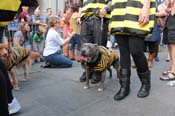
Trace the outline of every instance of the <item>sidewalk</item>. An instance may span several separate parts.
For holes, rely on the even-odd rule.
[[[118,90],[120,86],[118,81],[116,79],[116,75],[113,69],[113,75],[112,79],[107,78],[105,82],[106,89],[102,92],[97,92],[97,86],[93,85],[89,90],[83,90],[84,84],[79,82],[79,77],[83,71],[79,63],[74,62],[73,67],[68,69],[46,69],[40,68],[40,64],[35,64],[30,72],[28,81],[20,84],[21,90],[13,92],[21,104],[22,108],[21,112],[13,116],[175,116],[175,100],[174,102],[175,94],[175,87],[171,87],[167,85],[167,82],[160,81],[159,79],[161,72],[167,69],[169,65],[165,60],[167,56],[166,51],[167,51],[165,46],[159,54],[160,61],[154,63],[152,70],[152,88],[149,97],[141,99],[142,98],[137,98],[137,93],[140,87],[140,82],[137,76],[135,69],[132,69],[131,82],[131,91],[128,97],[121,101],[115,101],[113,98],[114,95]],[[21,78],[19,74],[19,81]]]

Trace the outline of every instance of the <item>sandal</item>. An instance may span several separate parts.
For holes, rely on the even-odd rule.
[[[164,61],[169,62],[171,60],[168,58]]]
[[[167,75],[172,72],[169,70],[162,72],[162,75]]]
[[[171,72],[166,75],[162,75],[164,76],[160,77],[160,80],[167,81],[175,80],[175,74]]]

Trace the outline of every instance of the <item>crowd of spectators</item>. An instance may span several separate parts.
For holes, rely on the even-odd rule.
[[[50,28],[49,19],[52,17],[56,17],[60,24],[56,31],[57,31],[61,38],[65,39],[69,37],[69,35],[74,34],[72,37],[73,38],[70,42],[66,42],[65,46],[60,45],[60,49],[64,56],[68,58],[68,59],[80,61],[80,36],[79,38],[80,32],[80,25],[75,21],[80,17],[78,14],[78,6],[77,8],[75,7],[67,8],[63,14],[61,9],[57,9],[57,10],[55,14],[57,15],[53,15],[52,10],[51,8],[47,8],[46,11],[46,15],[42,15],[40,10],[40,6],[36,7],[34,11],[29,13],[30,7],[26,6],[22,6],[21,8],[21,12],[14,17],[14,19],[9,25],[6,31],[4,31],[4,37],[6,36],[7,38],[7,34],[10,33],[11,40],[11,44],[14,45],[19,45],[31,50],[39,52],[40,52],[42,55],[46,44],[45,41],[47,35]],[[41,62],[45,61],[43,56],[39,59],[35,61],[37,62],[41,61]],[[9,32],[7,33],[5,35],[5,32]],[[77,55],[77,56],[74,55],[78,54]]]

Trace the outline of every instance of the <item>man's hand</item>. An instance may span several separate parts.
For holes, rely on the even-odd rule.
[[[139,25],[142,26],[144,26],[149,23],[149,8],[147,7],[143,7],[141,10],[138,21],[139,21]]]

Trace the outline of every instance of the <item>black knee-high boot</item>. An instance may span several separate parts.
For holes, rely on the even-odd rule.
[[[141,83],[141,87],[137,95],[137,96],[141,98],[145,97],[149,95],[149,93],[151,86],[151,79],[150,75],[151,77],[151,73],[149,70],[143,73],[139,73],[138,71],[138,75],[140,79]]]
[[[121,69],[120,72],[119,81],[120,79],[120,84],[121,86],[119,91],[115,94],[114,99],[115,100],[121,100],[127,96],[129,95],[130,89],[130,76],[131,74],[130,69]]]

